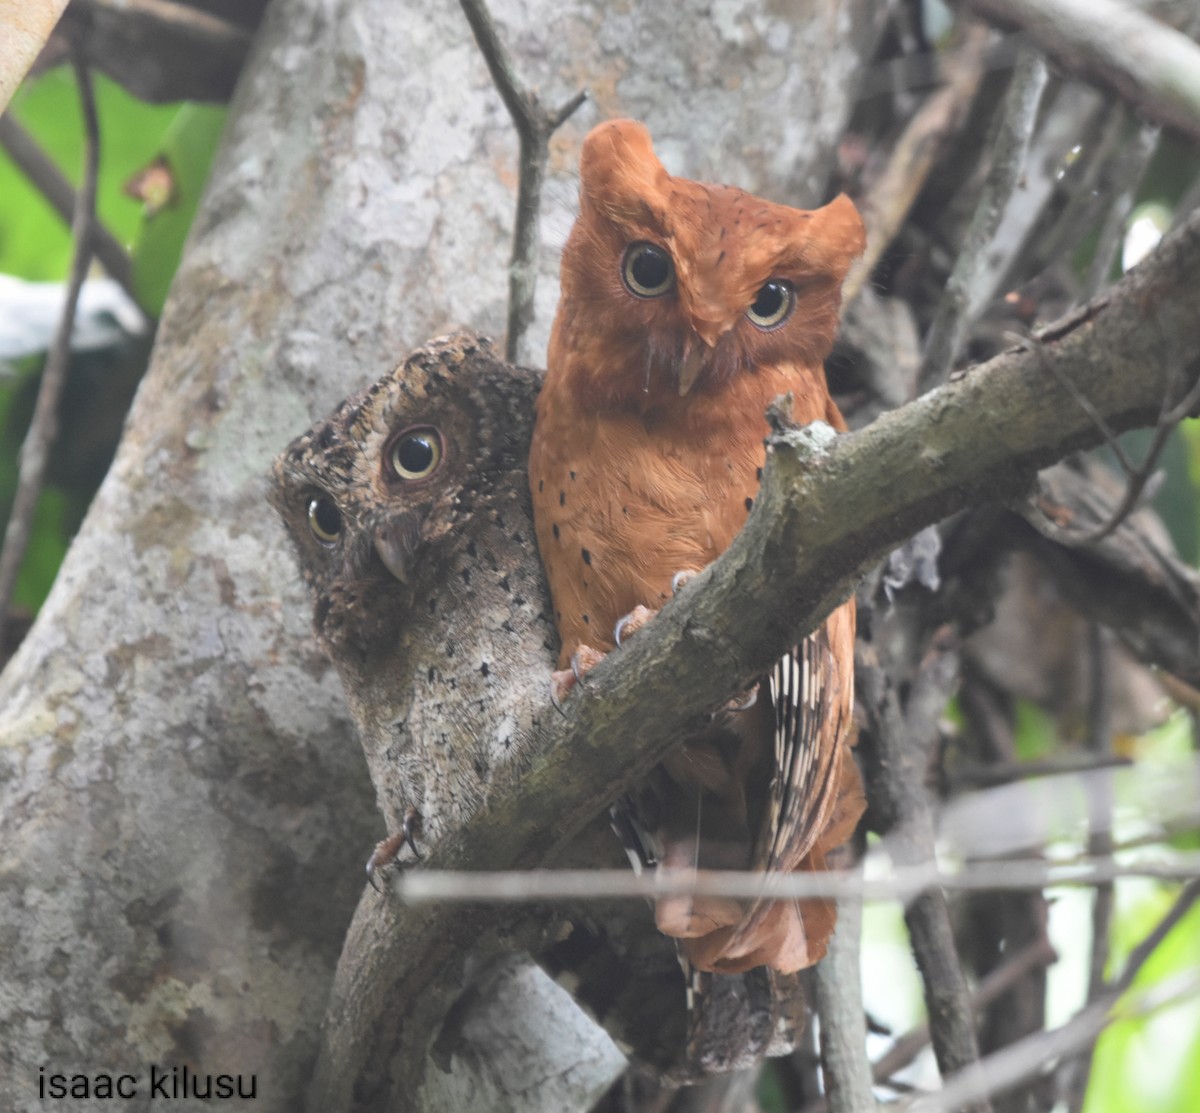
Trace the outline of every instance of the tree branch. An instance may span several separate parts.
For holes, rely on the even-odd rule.
[[[1007,92],[992,153],[992,164],[930,328],[918,381],[919,394],[942,382],[949,373],[976,315],[993,293],[994,277],[985,258],[1022,173],[1048,73],[1044,57],[1026,45],[1019,52]]]
[[[461,0],[461,4],[496,86],[518,132],[520,157],[518,196],[509,274],[509,297],[506,348],[506,357],[510,362],[523,363],[522,340],[533,319],[533,305],[537,279],[538,227],[542,191],[549,154],[549,138],[583,103],[587,95],[582,89],[556,110],[548,110],[542,106],[536,93],[521,81],[511,57],[500,39],[484,0]]]
[[[1091,419],[1030,352],[1017,348],[857,432],[838,438],[823,425],[780,432],[770,438],[763,486],[746,526],[723,557],[688,583],[648,626],[594,669],[565,706],[565,715],[544,715],[529,744],[530,764],[516,786],[496,788],[486,808],[428,852],[428,868],[525,869],[545,864],[620,793],[663,758],[698,715],[761,673],[846,597],[861,574],[907,536],[959,509],[1024,493],[1038,468],[1104,438]],[[1042,355],[1087,396],[1113,429],[1126,429],[1155,420],[1168,382],[1167,363],[1178,350],[1200,351],[1200,316],[1194,311],[1194,291],[1200,284],[1200,214],[1195,214],[1103,298],[1042,332]],[[429,954],[441,954],[459,909],[424,906],[386,912],[371,893],[357,913],[351,935],[377,944],[363,960],[338,968],[313,1108],[346,1109],[357,1078],[369,1073],[385,1076],[398,1032],[435,975]]]
[[[856,897],[838,901],[838,927],[830,940],[827,954],[816,967],[816,1008],[820,1021],[821,1060],[825,1074],[828,1106],[834,1113],[867,1113],[875,1108],[870,1067],[865,1055],[867,1028],[862,996],[861,957],[862,901]],[[839,851],[839,857],[851,858],[851,851]]]
[[[75,199],[72,230],[75,248],[61,318],[45,362],[34,413],[20,453],[20,474],[0,552],[0,626],[7,611],[30,537],[34,513],[41,490],[50,451],[58,432],[58,411],[70,359],[70,340],[80,294],[92,256],[96,192],[99,157],[99,131],[90,73],[78,54],[72,56],[80,98],[85,136],[83,185]]]
[[[55,164],[11,115],[0,116],[0,144],[18,167],[41,193],[65,222],[71,224],[78,206],[77,193]],[[110,276],[118,283],[133,302],[138,304],[133,278],[132,265],[129,254],[115,237],[98,220],[93,227],[93,242],[95,255]]]
[[[1177,129],[1194,140],[1200,139],[1200,47],[1184,34],[1118,0],[967,0],[967,6],[1001,26],[1021,28],[1062,67],[1088,80],[1115,89],[1148,118]]]
[[[897,141],[886,166],[860,205],[867,230],[867,246],[863,257],[852,269],[844,285],[843,298],[847,305],[854,300],[902,226],[944,147],[966,117],[983,75],[985,54],[989,33],[982,24],[966,27],[959,47],[945,62],[945,86],[929,97],[916,112]]]
[[[925,783],[928,755],[937,728],[931,717],[941,712],[958,681],[958,648],[935,635],[915,680],[906,715],[886,662],[880,660],[873,645],[864,646],[856,670],[856,684],[878,759],[870,779],[872,800],[888,835],[889,853],[898,866],[914,867],[936,860],[934,822]],[[967,986],[957,953],[946,895],[941,889],[931,889],[917,896],[904,911],[915,959],[921,973],[935,1056],[943,1078],[955,1074],[979,1060],[979,1051]],[[932,689],[932,700],[918,699],[918,689]],[[916,703],[936,711],[913,710]],[[973,1109],[988,1110],[986,1101]]]
[[[1137,1017],[1196,994],[1200,981],[1194,970],[1173,981],[1149,988],[1124,1005],[1119,1001],[1154,950],[1200,897],[1200,880],[1185,886],[1171,909],[1131,954],[1121,974],[1104,995],[1081,1009],[1072,1019],[1053,1032],[1038,1031],[996,1053],[951,1080],[936,1094],[925,1096],[903,1107],[907,1113],[951,1113],[969,1102],[1008,1090],[1040,1075],[1057,1062],[1091,1045],[1110,1024],[1124,1017]]]

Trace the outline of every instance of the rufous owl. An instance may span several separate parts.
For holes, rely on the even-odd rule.
[[[793,421],[846,427],[827,387],[823,364],[837,331],[842,281],[866,242],[861,216],[845,195],[812,212],[772,203],[735,188],[671,177],[656,157],[646,128],[632,120],[611,120],[591,130],[581,152],[580,214],[563,251],[560,305],[553,327],[528,466],[538,540],[562,644],[556,683],[561,691],[618,642],[617,623],[629,633],[672,595],[678,574],[700,570],[724,552],[751,512],[765,460],[766,410],[776,397],[791,393]],[[619,811],[626,834],[642,861],[665,866],[789,871],[824,869],[826,854],[850,835],[864,806],[851,746],[855,615],[853,600],[843,604],[757,684],[753,705],[719,709],[706,732],[686,739]],[[698,970],[730,974],[762,966],[785,973],[805,968],[823,955],[836,918],[831,901],[746,902],[696,897],[659,900],[656,921]]]

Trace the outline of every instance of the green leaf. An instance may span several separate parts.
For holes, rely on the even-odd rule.
[[[100,162],[97,187],[97,209],[100,220],[121,243],[131,243],[141,220],[141,204],[124,194],[124,182],[155,156],[165,130],[180,111],[177,106],[151,106],[135,99],[114,82],[97,74],[94,79],[100,134]],[[0,248],[0,271],[37,281],[59,281],[67,277],[72,250],[68,226],[4,152],[0,150]],[[79,97],[74,75],[69,67],[58,67],[23,85],[14,97],[9,111],[76,187],[81,182],[84,142]]]

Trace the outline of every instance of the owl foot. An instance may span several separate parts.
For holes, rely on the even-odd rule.
[[[562,702],[578,683],[582,682],[585,675],[606,655],[586,645],[579,645],[571,656],[569,669],[552,671],[550,690],[551,702],[560,713],[565,714],[562,707]]]
[[[739,713],[747,711],[754,707],[758,697],[759,685],[755,684],[752,688],[728,701],[725,707],[726,712]]]
[[[672,578],[671,584],[672,594],[677,594],[688,581],[698,574],[698,570],[692,569],[684,569],[676,572]]]
[[[639,604],[634,610],[619,619],[614,627],[613,638],[617,647],[621,646],[623,638],[627,637],[641,629],[657,612]]]
[[[640,630],[658,612],[639,604],[630,612],[618,620],[614,627],[613,638],[616,645],[620,647],[624,638]],[[672,595],[676,594],[686,583],[698,573],[696,569],[685,569],[676,572],[672,578],[671,585]]]
[[[377,872],[394,864],[403,845],[407,844],[417,860],[423,859],[415,841],[422,831],[422,822],[420,812],[415,808],[410,808],[406,814],[399,831],[378,843],[375,848],[366,865],[366,873],[369,884],[378,892],[382,891],[376,883],[375,876]]]

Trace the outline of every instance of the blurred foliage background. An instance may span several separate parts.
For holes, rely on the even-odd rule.
[[[41,494],[30,544],[14,594],[13,617],[19,630],[36,612],[52,584],[60,562],[113,455],[133,392],[145,369],[154,330],[193,219],[226,114],[224,106],[192,104],[152,105],[139,100],[101,74],[94,77],[100,131],[100,155],[97,200],[97,218],[130,253],[136,302],[110,285],[84,300],[72,345],[73,352],[62,410],[63,429],[52,455],[48,482]],[[17,475],[17,456],[33,408],[43,359],[56,325],[72,254],[70,228],[6,152],[0,149],[0,376],[0,522],[7,521]],[[8,111],[77,188],[82,174],[84,139],[79,95],[71,67],[61,65],[22,85]]]

